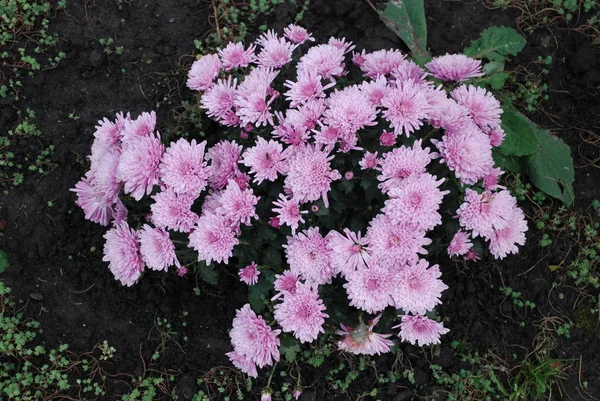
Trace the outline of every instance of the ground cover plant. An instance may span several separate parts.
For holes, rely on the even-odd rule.
[[[593,399],[596,392],[598,292],[592,283],[597,267],[594,256],[596,153],[594,142],[597,110],[594,91],[594,47],[584,36],[555,24],[550,30],[519,30],[516,11],[487,10],[481,3],[433,2],[424,3],[427,39],[407,44],[411,37],[388,29],[380,20],[387,6],[380,2],[348,2],[316,0],[309,5],[283,2],[276,7],[263,5],[270,16],[257,14],[253,27],[244,13],[260,4],[216,1],[203,6],[189,2],[67,3],[65,10],[50,15],[49,33],[58,35],[57,50],[67,54],[58,67],[24,78],[19,100],[10,100],[10,109],[35,112],[31,120],[43,136],[21,136],[18,151],[39,139],[43,148],[54,145],[47,174],[26,176],[19,187],[8,186],[0,202],[0,239],[2,278],[23,302],[16,308],[43,328],[29,345],[53,349],[65,344],[77,356],[107,341],[106,351],[113,356],[101,365],[111,375],[104,385],[105,395],[86,394],[89,399],[139,399],[168,400],[259,399],[265,387],[272,389],[271,399],[567,399]],[[347,75],[336,79],[336,87],[325,90],[326,96],[365,79],[351,60],[353,52],[399,49],[424,67],[434,55],[465,53],[473,44],[492,43],[499,33],[520,48],[511,52],[483,51],[496,59],[482,58],[483,75],[466,82],[492,93],[500,103],[505,142],[492,151],[495,164],[506,172],[498,180],[516,198],[528,221],[527,243],[515,254],[500,260],[489,254],[485,240],[476,246],[479,261],[447,256],[446,246],[461,222],[452,218],[459,207],[453,173],[436,159],[427,166],[430,174],[447,177],[440,189],[448,191],[438,212],[445,223],[426,233],[434,240],[425,256],[431,265],[437,264],[445,285],[438,306],[427,316],[450,329],[434,346],[414,346],[397,338],[397,313],[390,305],[374,327],[374,333],[389,334],[396,345],[381,355],[355,355],[339,348],[345,330],[361,333],[359,312],[348,304],[344,278],[338,276],[319,290],[329,315],[317,340],[302,344],[290,333],[279,333],[280,361],[257,371],[255,380],[234,367],[226,354],[234,350],[230,340],[232,322],[247,303],[273,330],[282,330],[273,315],[283,296],[271,302],[273,274],[281,274],[287,262],[284,245],[292,228],[267,226],[279,193],[265,194],[269,182],[249,184],[258,200],[257,215],[266,222],[264,228],[279,237],[261,248],[280,248],[279,259],[265,263],[249,255],[240,263],[239,254],[253,248],[251,244],[237,244],[228,265],[194,266],[199,254],[187,246],[187,234],[170,232],[185,271],[170,267],[167,273],[147,269],[134,286],[122,286],[102,260],[107,228],[85,222],[83,212],[73,207],[78,195],[69,191],[89,168],[88,157],[97,120],[114,120],[117,112],[129,110],[132,120],[153,109],[164,145],[181,140],[206,142],[205,153],[221,141],[236,141],[247,151],[259,138],[274,139],[265,125],[250,131],[246,140],[238,127],[221,128],[200,107],[204,92],[196,94],[186,86],[190,66],[202,55],[219,53],[230,40],[243,42],[245,49],[270,28],[280,35],[298,17],[316,40],[293,50],[294,61],[280,72],[273,85],[281,95],[271,102],[272,111],[287,109],[285,80],[295,81],[295,61],[311,48],[338,36],[357,47],[346,55]],[[332,193],[341,192],[344,203],[356,200],[339,187],[346,177],[333,181],[327,209],[322,201],[301,204],[300,210],[308,210],[296,233],[339,216]],[[154,226],[148,213],[154,200],[146,194],[140,202],[121,192],[131,227]],[[363,241],[370,220],[389,198],[379,193],[371,211],[359,210],[353,214],[363,219]],[[252,227],[243,226],[238,240],[259,242],[255,218]],[[10,131],[23,121],[2,109],[0,122]],[[256,285],[241,282],[239,271],[253,272],[260,271]],[[398,138],[398,147],[429,131],[428,122],[410,138]],[[366,173],[354,164],[352,183],[359,187]],[[245,26],[251,37],[227,37],[226,32]],[[354,151],[341,155],[334,147],[332,164],[345,161]],[[231,71],[240,86],[250,69]],[[515,144],[512,134],[526,130],[527,142]],[[537,165],[556,187],[536,179]],[[407,10],[404,20],[418,27],[414,11]],[[437,151],[429,141],[445,134],[440,130],[421,142]],[[575,168],[566,171],[569,150],[573,153]],[[75,386],[63,393],[81,400]],[[364,326],[379,315],[363,313]],[[344,220],[331,223],[343,235]],[[205,189],[194,211],[200,216]],[[376,130],[369,145],[380,147]],[[252,283],[254,274],[242,274],[242,279]],[[286,175],[279,175],[276,185],[285,184]],[[347,164],[330,167],[344,173]],[[254,178],[245,164],[238,169]],[[369,171],[376,186],[378,172]],[[223,41],[218,44],[217,23]],[[544,149],[562,149],[557,155]]]

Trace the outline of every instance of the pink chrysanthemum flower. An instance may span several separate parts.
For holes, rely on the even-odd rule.
[[[444,181],[444,179],[436,180],[436,176],[426,173],[416,178],[409,179],[399,188],[392,188],[388,193],[391,199],[385,201],[385,206],[382,210],[391,220],[394,224],[405,223],[411,223],[425,230],[430,230],[442,223],[441,216],[438,211],[443,198],[450,191],[442,191],[438,188]]]
[[[525,233],[528,228],[522,209],[516,208],[513,213],[512,217],[505,228],[496,230],[490,238],[490,243],[489,247],[490,251],[495,258],[502,259],[509,254],[515,254],[519,251],[517,245],[525,245]]]
[[[325,90],[333,86],[334,84],[330,83],[325,86],[322,85],[320,76],[313,70],[299,73],[298,78],[296,82],[288,80],[284,85],[290,89],[285,94],[286,100],[290,101],[290,107],[296,107],[301,104],[305,103],[310,100],[325,97]]]
[[[173,265],[180,266],[175,253],[175,246],[169,237],[169,233],[161,229],[154,228],[145,224],[139,232],[140,252],[143,260],[148,268],[161,271],[166,271],[168,267]]]
[[[152,221],[157,227],[164,228],[186,233],[190,231],[199,218],[195,213],[190,210],[198,195],[189,193],[179,194],[175,193],[171,188],[167,190],[153,195],[154,203],[151,205]]]
[[[332,182],[341,178],[340,173],[336,170],[332,170],[330,166],[330,161],[333,157],[313,146],[307,146],[295,152],[292,156],[288,158],[289,171],[284,184],[291,189],[294,195],[294,199],[301,203],[316,201],[317,199],[322,198],[326,208],[328,203],[327,193],[330,191]]]
[[[416,84],[420,86],[428,86],[432,84],[425,80],[428,74],[419,66],[413,61],[405,59],[396,67],[391,71],[391,75],[393,79],[397,82],[412,81]]]
[[[386,264],[393,266],[400,267],[407,263],[415,263],[418,259],[418,254],[428,254],[423,246],[431,244],[431,239],[425,238],[423,230],[409,223],[393,224],[389,217],[383,214],[379,214],[371,221],[367,231],[366,238],[372,256],[377,260],[384,260]]]
[[[330,231],[326,237],[329,245],[332,251],[332,265],[336,272],[341,273],[343,277],[349,272],[359,269],[365,269],[370,259],[370,256],[366,242],[361,236],[360,232],[356,233],[345,227],[343,235],[336,231]]]
[[[359,68],[360,68],[363,63],[364,63],[366,54],[366,52],[364,49],[359,53],[353,52],[352,57],[352,61],[355,66]]]
[[[245,304],[242,308],[236,311],[236,317],[233,319],[232,328],[229,334],[236,355],[242,355],[260,368],[273,365],[273,361],[279,361],[280,356],[278,348],[280,344],[278,337],[282,330],[272,330],[270,326],[266,324],[261,315],[257,316],[250,306],[250,304]]]
[[[281,326],[284,332],[291,332],[301,343],[314,341],[317,337],[319,333],[324,333],[323,324],[328,315],[324,313],[325,307],[322,300],[318,297],[317,288],[312,289],[307,285],[299,284],[294,294],[286,292],[282,303],[275,305],[274,317]]]
[[[290,270],[286,270],[280,275],[275,275],[274,288],[277,293],[271,300],[275,300],[282,296],[286,294],[295,294],[296,290],[301,283],[299,276]]]
[[[417,177],[425,173],[427,166],[431,160],[437,156],[436,152],[431,154],[429,148],[422,148],[420,139],[414,142],[412,148],[403,146],[396,148],[389,152],[383,154],[381,159],[379,159],[379,165],[378,169],[381,173],[377,177],[380,182],[379,187],[385,194],[392,188],[397,187],[401,187],[406,179],[410,177]]]
[[[483,76],[484,75],[481,70],[481,61],[479,60],[473,59],[462,54],[447,54],[443,56],[434,57],[426,66],[433,76],[443,81],[451,81],[460,82],[465,81],[471,78]]]
[[[353,50],[355,47],[352,43],[351,41],[346,41],[345,37],[341,38],[330,37],[328,41],[328,45],[330,45],[342,50],[343,50],[344,54],[349,52]]]
[[[314,134],[315,132],[314,140],[317,145],[323,146],[326,151],[330,151],[333,150],[341,135],[339,129],[332,127],[327,126],[320,123],[320,131],[313,130]]]
[[[123,185],[123,183],[118,179],[117,174],[119,164],[121,156],[119,149],[110,149],[103,153],[101,157],[92,160],[89,172],[85,175],[92,179],[94,187],[103,192],[108,199],[115,202]]]
[[[331,283],[332,278],[335,274],[331,261],[332,251],[328,245],[328,241],[319,232],[319,228],[312,227],[293,236],[287,237],[287,244],[282,245],[285,249],[286,258],[292,272],[297,274],[306,281],[309,285],[314,286]]]
[[[462,85],[451,92],[451,96],[459,104],[467,108],[472,119],[483,132],[488,133],[493,129],[501,125],[501,121],[500,117],[503,111],[500,106],[500,102],[494,97],[492,93],[482,88],[471,85]]]
[[[197,195],[206,188],[207,182],[210,172],[205,161],[204,162],[206,141],[197,144],[195,138],[190,142],[182,138],[175,142],[172,142],[163,155],[161,163],[159,167],[161,180],[168,188],[172,188],[177,193],[189,193]]]
[[[256,47],[252,44],[246,49],[244,49],[244,45],[240,42],[235,43],[231,41],[225,48],[219,51],[219,54],[222,67],[228,72],[238,67],[247,67],[257,59],[254,53]]]
[[[330,126],[338,129],[343,133],[355,133],[364,127],[376,125],[377,109],[360,89],[356,84],[340,91],[336,90],[330,96],[327,101],[327,108],[324,113],[324,123]]]
[[[465,107],[458,104],[453,99],[443,98],[441,101],[433,103],[429,116],[428,122],[435,128],[442,128],[451,133],[460,133],[468,129],[473,123],[468,111]],[[436,92],[435,90],[430,92]]]
[[[499,189],[505,189],[505,187],[499,185],[499,178],[504,172],[499,168],[492,168],[485,176],[482,183],[485,190],[492,191]]]
[[[299,224],[305,222],[304,218],[301,216],[308,213],[308,210],[301,211],[299,205],[297,201],[293,199],[287,199],[283,194],[279,194],[279,199],[273,202],[273,205],[278,207],[272,209],[273,212],[277,213],[280,224],[285,224],[291,227],[292,234],[295,234]]]
[[[257,283],[259,278],[260,272],[256,263],[252,262],[251,264],[239,270],[238,275],[241,281],[248,285],[253,285]]]
[[[395,145],[397,137],[397,136],[394,132],[384,131],[383,132],[379,138],[379,142],[381,146],[385,146],[387,147]]]
[[[106,226],[109,224],[113,217],[113,209],[114,199],[101,188],[97,187],[94,182],[89,176],[84,176],[70,191],[77,193],[77,199],[75,202],[83,211],[87,220]]]
[[[392,294],[396,285],[395,271],[386,267],[382,267],[375,263],[373,263],[367,268],[347,272],[346,277],[347,283],[343,285],[346,290],[351,305],[369,313],[376,313],[382,311],[388,306],[393,305],[393,301]]]
[[[120,198],[117,198],[117,200],[114,206],[114,214],[113,225],[117,225],[124,221],[126,221],[128,214],[128,210]]]
[[[284,35],[287,39],[293,43],[300,45],[307,41],[313,41],[315,40],[309,32],[304,28],[295,24],[291,24],[284,28]]]
[[[122,112],[116,114],[116,117],[114,122],[107,119],[99,120],[94,133],[94,144],[97,144],[105,148],[112,148],[120,145],[123,135],[123,131],[125,126],[125,122],[131,118],[128,113],[126,117]],[[91,153],[94,153],[93,149]]]
[[[444,327],[443,324],[435,321],[424,316],[418,315],[403,315],[401,318],[401,324],[392,328],[400,328],[399,336],[402,340],[418,346],[432,345],[440,343],[440,336],[450,331]]]
[[[462,230],[460,230],[455,233],[447,249],[448,255],[452,257],[453,256],[461,256],[466,254],[473,246],[468,233]]]
[[[125,221],[115,227],[107,231],[104,236],[106,240],[104,247],[104,252],[103,261],[109,262],[109,268],[117,280],[126,286],[131,286],[137,281],[144,269],[144,262],[140,253],[138,234],[135,230],[131,229]]]
[[[382,100],[390,89],[387,80],[384,76],[379,76],[376,80],[365,82],[359,85],[360,91],[364,93],[368,100],[372,105],[377,107],[381,105]]]
[[[374,79],[381,75],[389,75],[394,69],[400,65],[405,58],[400,51],[395,49],[393,50],[380,50],[367,54],[363,56],[364,60],[360,66],[360,68],[364,73],[365,76]]]
[[[441,293],[448,288],[440,279],[441,275],[438,264],[430,267],[426,260],[422,259],[416,263],[408,265],[397,271],[396,276],[396,285],[394,289],[393,296],[396,308],[401,308],[404,312],[409,313],[424,314],[433,309],[436,305],[441,304]]]
[[[367,151],[359,163],[361,170],[374,169],[376,168],[379,162],[378,156],[378,152],[369,152]]]
[[[292,60],[292,54],[297,45],[289,42],[283,38],[279,37],[271,30],[263,34],[256,42],[263,47],[257,57],[257,63],[260,67],[271,68],[281,68]]]
[[[236,227],[241,223],[247,225],[251,225],[251,218],[259,219],[256,213],[256,205],[260,197],[254,196],[252,188],[242,189],[237,182],[233,180],[229,180],[229,183],[225,190],[221,193],[219,201],[220,205],[217,209],[217,213],[222,215]]]
[[[375,325],[380,321],[381,314],[365,324],[361,319],[358,326],[353,328],[340,323],[341,329],[335,333],[344,337],[337,344],[339,349],[348,352],[359,355],[372,355],[390,352],[390,347],[394,345],[394,342],[388,339],[393,334],[378,334],[373,331]]]
[[[278,72],[268,68],[259,67],[252,70],[238,87],[234,101],[234,105],[237,109],[237,114],[243,124],[253,124],[260,126],[269,124],[273,125],[273,117],[270,111],[270,105],[276,97],[270,86],[275,77],[278,75]]]
[[[441,156],[441,162],[445,162],[450,170],[464,183],[469,184],[475,184],[487,174],[493,166],[493,161],[489,137],[486,135],[475,126],[471,126],[469,130],[458,133],[447,133],[443,136],[441,141],[431,140],[437,147]]]
[[[213,82],[218,75],[221,68],[221,63],[218,56],[213,54],[207,54],[194,62],[188,74],[187,87],[192,90],[203,91],[210,88],[213,84]]]
[[[258,377],[257,367],[255,363],[248,356],[232,351],[225,354],[227,355],[234,366],[251,377],[256,378]]]
[[[158,135],[140,137],[131,141],[125,146],[120,158],[117,173],[117,178],[124,183],[124,187],[125,193],[131,194],[134,199],[138,201],[146,194],[150,194],[154,186],[159,183],[158,170],[159,163],[165,148]]]
[[[156,116],[155,111],[149,112],[151,113],[144,112],[134,120],[129,119],[125,120],[125,125],[122,134],[122,142],[128,142],[143,137],[150,136],[154,132],[156,124]]]
[[[479,254],[473,249],[475,248],[471,248],[463,257],[464,260],[467,261],[476,261],[480,260]]]
[[[229,221],[223,216],[212,214],[203,214],[198,220],[197,225],[189,236],[189,246],[198,252],[198,261],[205,261],[208,265],[213,261],[227,264],[233,253],[233,247],[239,243],[236,234]]]
[[[239,124],[239,117],[235,114],[234,107],[234,102],[236,95],[237,79],[233,79],[230,75],[226,81],[219,79],[215,85],[214,85],[202,95],[200,102],[200,108],[207,111],[207,115],[225,126],[235,126]]]
[[[384,109],[382,116],[387,120],[398,135],[405,134],[408,136],[423,125],[423,120],[427,118],[431,110],[426,95],[426,90],[411,80],[398,83],[396,87],[389,90],[381,102]]]
[[[287,165],[285,161],[286,155],[283,150],[282,143],[272,140],[266,141],[263,137],[258,137],[254,147],[247,149],[244,153],[242,157],[241,163],[250,168],[250,173],[254,175],[254,182],[261,184],[264,180],[271,181],[275,181],[278,175],[287,172]]]
[[[298,74],[311,71],[316,71],[316,73],[324,79],[331,79],[343,76],[345,73],[344,54],[344,50],[328,44],[322,44],[310,48],[305,55],[301,57],[297,65]]]
[[[312,99],[301,105],[295,109],[288,109],[287,113],[286,120],[295,127],[301,128],[309,131],[315,128],[321,121],[321,117],[324,113],[326,109],[325,103],[323,99]]]
[[[239,172],[238,163],[243,147],[234,141],[221,141],[209,149],[206,154],[205,159],[210,162],[211,160],[209,182],[212,188],[218,190],[224,189],[230,179],[234,179]]]
[[[506,189],[499,192],[493,193],[487,191],[480,194],[471,189],[467,189],[464,202],[457,211],[459,218],[460,225],[464,228],[472,231],[474,237],[481,236],[488,239],[492,237],[495,230],[500,230],[507,227],[512,219],[515,211],[520,210],[516,205],[516,200]]]
[[[501,126],[497,126],[497,127],[492,128],[488,134],[490,138],[490,142],[492,146],[492,147],[496,147],[500,146],[503,142],[505,138],[505,133]]]

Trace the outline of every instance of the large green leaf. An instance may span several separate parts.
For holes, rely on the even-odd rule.
[[[297,355],[301,350],[300,346],[297,340],[293,337],[286,334],[281,337],[280,344],[281,344],[280,348],[280,352],[288,363],[291,363],[295,361]]]
[[[412,52],[416,62],[421,64],[429,60],[431,57],[427,51],[427,30],[424,7],[424,0],[391,0],[386,3],[384,11],[380,12],[380,17],[387,27],[390,29],[403,40]]]
[[[210,284],[214,285],[218,284],[219,276],[217,272],[212,265],[207,265],[203,262],[199,262],[197,265],[197,270],[203,280]]]
[[[495,166],[500,168],[505,171],[508,171],[521,174],[525,174],[527,171],[527,157],[525,156],[506,155],[495,148],[491,151],[493,156]]]
[[[528,174],[529,178],[534,185],[549,195],[554,197],[562,201],[569,207],[574,201],[574,194],[572,186],[574,179],[574,168],[570,148],[560,139],[552,135],[546,130],[534,127],[533,130],[538,140],[538,149],[536,153],[528,157]]]
[[[511,55],[515,56],[522,50],[526,43],[525,38],[512,28],[492,26],[483,31],[480,38],[472,42],[463,52],[466,55],[473,58],[485,58],[491,61],[499,62],[504,61],[506,56]]]
[[[506,155],[510,155],[521,156],[530,155],[536,152],[538,148],[538,140],[532,127],[532,123],[523,115],[517,111],[506,107],[502,116],[502,127],[507,134],[499,150]]]
[[[267,301],[267,295],[269,291],[273,288],[274,276],[273,272],[266,271],[262,271],[258,283],[250,286],[248,293],[248,298],[253,310],[258,313],[261,313],[264,309]]]
[[[3,273],[9,266],[9,262],[8,255],[5,251],[1,250],[0,251],[0,273]]]

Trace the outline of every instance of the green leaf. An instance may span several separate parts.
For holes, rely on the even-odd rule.
[[[416,63],[422,64],[432,58],[427,51],[427,30],[423,0],[391,0],[386,3],[385,11],[379,12],[380,17],[387,27],[403,40],[412,52]]]
[[[265,254],[264,259],[265,263],[268,267],[272,269],[276,269],[280,267],[282,263],[282,261],[281,252],[273,246],[269,246]]]
[[[0,273],[3,273],[9,266],[9,262],[8,255],[5,251],[1,250],[0,251]]]
[[[490,76],[499,72],[505,71],[504,70],[504,63],[502,62],[493,61],[485,64],[482,69],[483,73],[487,76]]]
[[[212,265],[207,265],[203,262],[200,262],[197,264],[198,268],[198,272],[203,280],[210,284],[214,285],[218,284],[219,276],[218,272],[214,268]]]
[[[280,342],[281,346],[280,347],[280,352],[288,363],[291,363],[295,361],[297,355],[301,350],[300,346],[297,340],[293,337],[289,335],[282,335]]]
[[[273,272],[265,271],[261,271],[261,274],[258,283],[250,286],[248,293],[248,300],[251,305],[253,310],[258,313],[261,313],[264,309],[266,305],[268,292],[273,288],[274,276]]]
[[[560,139],[553,135],[547,130],[534,127],[534,132],[538,140],[538,151],[534,154],[528,157],[528,176],[532,183],[538,188],[547,194],[560,200],[568,206],[572,204],[574,200],[574,194],[572,186],[574,179],[574,168],[570,148]]]
[[[531,122],[522,114],[512,108],[506,107],[502,116],[502,127],[506,133],[506,137],[500,147],[500,151],[506,155],[513,155],[518,156],[531,155],[537,151],[538,140],[533,130]]]
[[[515,56],[522,50],[526,43],[525,38],[512,28],[492,26],[483,31],[479,39],[472,42],[463,52],[466,55],[473,58],[485,58],[491,61],[500,62],[504,61],[507,55]]]
[[[493,157],[495,166],[500,168],[505,171],[510,171],[515,173],[526,174],[527,170],[527,159],[526,157],[510,155],[505,155],[495,148],[492,152]]]

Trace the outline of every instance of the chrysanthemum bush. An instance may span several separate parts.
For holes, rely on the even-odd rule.
[[[334,38],[320,45],[303,28],[291,25],[280,36],[269,30],[253,44],[230,43],[217,54],[202,55],[191,67],[187,86],[198,93],[201,110],[223,126],[206,139],[190,137],[169,141],[158,133],[154,111],[135,117],[122,113],[99,122],[92,147],[90,170],[74,188],[86,218],[109,228],[105,235],[104,258],[114,276],[126,286],[134,285],[147,270],[175,270],[182,276],[189,268],[205,273],[231,267],[250,288],[251,302],[238,310],[230,333],[233,349],[228,355],[234,365],[250,375],[280,359],[280,337],[287,333],[302,343],[312,343],[324,330],[327,319],[341,324],[339,348],[348,352],[371,355],[388,352],[397,340],[423,345],[438,343],[448,329],[430,316],[445,289],[439,265],[427,260],[432,250],[446,249],[450,257],[478,260],[483,251],[498,259],[517,252],[525,240],[526,221],[513,196],[497,182],[502,171],[494,166],[491,149],[503,143],[500,103],[493,94],[468,82],[483,75],[481,62],[456,53],[437,57],[422,67],[397,50],[357,51],[350,41]],[[397,317],[398,337],[376,332],[383,313]]]

